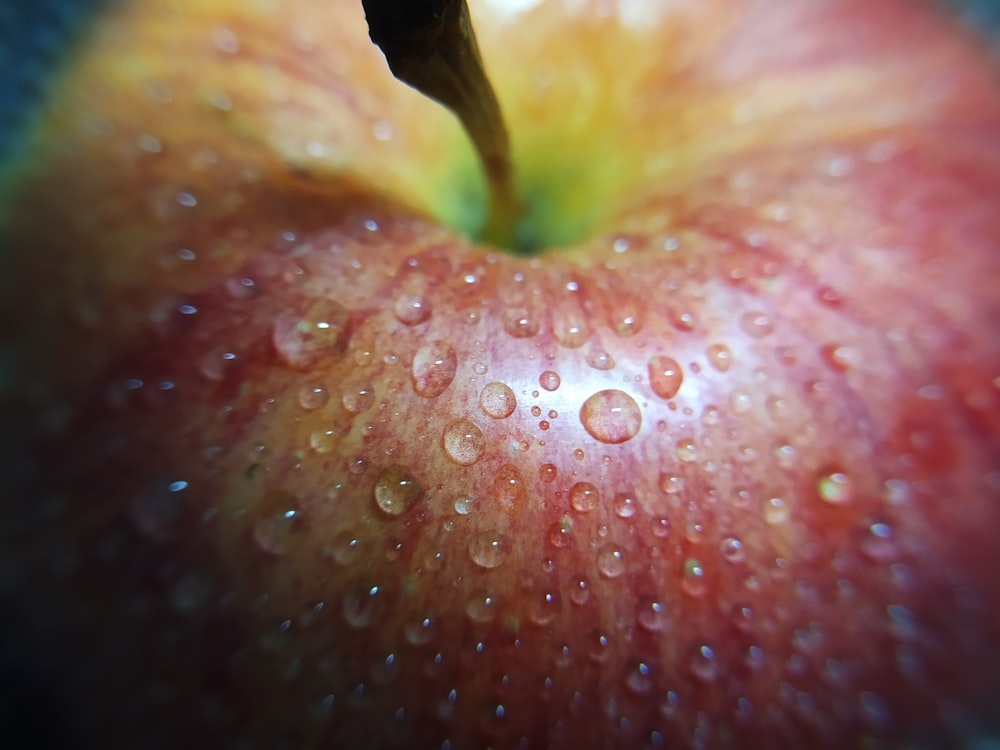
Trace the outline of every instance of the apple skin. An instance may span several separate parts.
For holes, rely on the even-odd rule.
[[[507,110],[526,184],[564,183],[549,210],[586,233],[575,245],[530,260],[479,247],[433,217],[454,210],[452,183],[470,157],[449,117],[393,82],[367,39],[358,3],[176,3],[114,10],[59,86],[3,230],[12,257],[3,299],[8,351],[2,552],[4,605],[73,736],[109,747],[802,747],[953,746],[987,731],[1000,663],[1000,587],[995,530],[1000,527],[1000,214],[1000,83],[986,53],[931,9],[908,2],[676,3],[654,19],[630,22],[626,3],[547,4],[514,15],[473,4],[484,54]],[[585,153],[594,172],[566,172]],[[495,62],[513,48],[518,66]]]

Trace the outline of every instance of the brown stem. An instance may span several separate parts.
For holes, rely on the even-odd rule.
[[[461,121],[479,155],[490,191],[490,214],[483,236],[486,241],[507,248],[513,248],[520,207],[515,193],[509,139],[497,99],[485,71],[465,0],[362,0],[372,40],[381,48],[395,77],[449,108]]]

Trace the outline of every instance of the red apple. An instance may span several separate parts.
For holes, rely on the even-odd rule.
[[[59,79],[15,187],[6,222],[5,511],[0,538],[3,600],[12,636],[53,703],[40,732],[62,726],[61,746],[278,748],[953,747],[987,733],[1000,679],[1000,210],[1000,74],[985,50],[936,8],[908,0],[573,2],[472,4],[484,58],[508,118],[529,234],[546,252],[521,258],[466,238],[482,222],[483,188],[472,152],[451,115],[392,79],[355,0],[165,0],[110,8]]]

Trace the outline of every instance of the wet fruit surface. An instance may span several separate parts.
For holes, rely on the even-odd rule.
[[[152,78],[129,92],[145,103],[106,132],[78,113],[100,114],[97,82],[69,102],[68,140],[50,145],[10,227],[23,286],[4,303],[15,334],[5,398],[25,435],[6,455],[10,486],[2,531],[3,595],[77,731],[126,747],[173,747],[192,735],[225,747],[850,747],[974,734],[997,687],[1000,633],[995,535],[1000,523],[1000,352],[992,335],[1000,319],[1000,223],[990,196],[1000,193],[1000,159],[986,145],[1000,132],[1000,93],[964,43],[930,33],[932,19],[892,2],[885,12],[928,40],[928,62],[881,72],[901,90],[890,129],[857,113],[831,135],[825,110],[799,112],[795,146],[775,154],[737,126],[722,168],[645,183],[630,211],[606,222],[576,249],[527,260],[475,245],[394,196],[339,172],[330,151],[373,134],[363,106],[396,110],[386,82],[370,88],[387,102],[355,106],[326,146],[303,131],[266,126],[238,83],[204,143],[184,129],[183,115],[152,139],[153,113],[220,106]],[[871,57],[903,53],[885,21],[816,5]],[[226,60],[265,44],[259,20],[225,34],[209,12],[188,21]],[[287,72],[298,93],[352,79],[333,65],[321,73]],[[835,48],[802,53],[831,76],[841,71]],[[910,78],[945,89],[918,106],[909,101]],[[269,150],[222,135],[264,133],[289,147]],[[773,103],[766,90],[735,109],[745,117]],[[788,62],[740,54],[763,75]],[[330,157],[323,170],[295,153],[297,146]],[[283,33],[307,36],[298,5]],[[360,74],[378,80],[368,53],[356,52]],[[338,6],[335,15],[362,38],[358,18]],[[738,78],[744,68],[719,61],[715,76]],[[725,48],[737,57],[741,34],[730,28]],[[954,80],[932,78],[945,59]],[[874,83],[858,100],[886,98]],[[666,37],[682,22],[659,19]]]

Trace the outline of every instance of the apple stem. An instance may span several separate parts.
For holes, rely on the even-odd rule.
[[[485,173],[490,195],[489,216],[482,235],[485,241],[504,248],[513,249],[516,241],[516,227],[521,214],[521,206],[515,191],[509,138],[497,98],[484,69],[466,0],[362,0],[372,41],[381,48],[395,77],[448,108],[458,117],[474,145]]]

